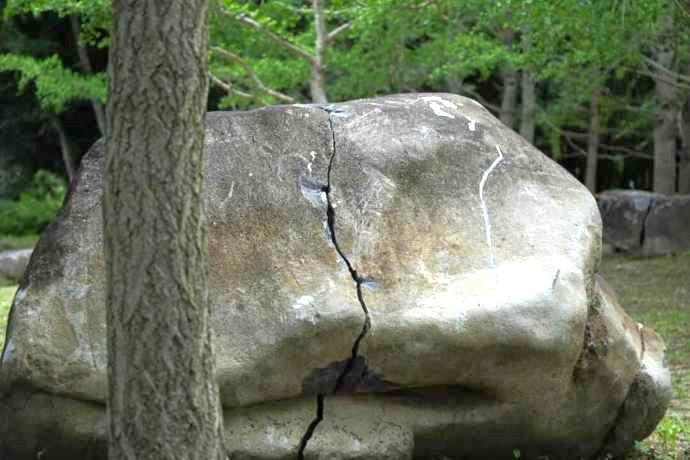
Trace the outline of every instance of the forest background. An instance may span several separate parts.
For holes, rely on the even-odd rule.
[[[212,3],[210,22],[211,53],[209,109],[244,109],[274,104],[338,101],[411,91],[444,91],[471,96],[581,180],[593,192],[614,188],[633,188],[668,193],[690,193],[690,2],[683,0],[321,0],[219,0]],[[111,14],[108,0],[2,0],[0,28],[0,234],[34,233],[48,222],[61,202],[66,185],[87,148],[103,134],[107,60]]]

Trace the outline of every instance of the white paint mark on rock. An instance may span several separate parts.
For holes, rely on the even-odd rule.
[[[295,303],[292,305],[293,309],[300,309],[305,306],[313,302],[314,301],[314,297],[309,295],[304,295],[297,299]]]
[[[491,226],[487,207],[484,198],[484,186],[489,176],[493,170],[504,158],[499,146],[495,145],[498,152],[498,156],[483,174],[479,186],[479,195],[485,229],[485,236],[487,245],[489,252],[489,263],[491,267],[495,267],[495,257],[491,237]]]
[[[476,131],[476,124],[475,120],[469,119],[468,123],[468,127],[470,131]]]
[[[430,108],[432,109],[437,116],[445,117],[455,119],[455,116],[451,114],[444,110],[444,108],[454,109],[458,108],[456,104],[450,101],[444,99],[438,96],[428,96],[421,98],[428,103]]]

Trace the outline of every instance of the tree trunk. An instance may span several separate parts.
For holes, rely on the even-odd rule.
[[[515,119],[517,104],[519,72],[510,64],[505,64],[502,69],[501,76],[503,85],[501,103],[501,107],[499,117],[504,124],[512,129],[515,129]],[[501,40],[506,47],[511,48],[515,39],[515,32],[508,30],[504,30],[500,35]]]
[[[56,115],[51,117],[51,123],[58,134],[61,150],[63,162],[68,178],[69,183],[71,183],[74,177],[74,167],[71,150],[66,133],[58,116]]]
[[[688,96],[684,110],[681,114],[680,121],[680,130],[682,145],[679,168],[679,193],[684,194],[690,194],[690,96]],[[689,64],[686,74],[690,77],[690,66]]]
[[[596,180],[597,174],[598,152],[600,140],[600,112],[599,108],[600,94],[601,88],[597,85],[593,90],[590,103],[590,120],[589,127],[585,185],[592,194],[596,193]]]
[[[522,71],[521,86],[522,109],[520,123],[520,132],[521,136],[531,143],[534,144],[535,130],[536,98],[536,83],[531,72],[526,69]]]
[[[109,367],[109,460],[172,459],[225,460],[222,438],[222,417],[212,345],[211,314],[207,291],[207,239],[203,187],[203,151],[208,84],[207,69],[207,0],[159,1],[114,0],[113,9],[114,21],[110,57],[104,202],[104,229]]]
[[[76,47],[78,51],[80,67],[85,74],[93,74],[93,70],[86,48],[80,43],[80,34],[81,32],[79,20],[75,14],[70,17],[71,26]],[[96,99],[91,99],[91,103],[97,123],[101,135],[105,135],[105,112],[102,103]]]
[[[507,126],[513,129],[515,128],[515,117],[517,105],[518,87],[518,80],[519,74],[517,70],[511,66],[506,65],[502,71],[501,78],[502,76],[503,86],[500,115],[500,120]]]
[[[312,70],[310,82],[310,93],[313,102],[320,103],[326,103],[328,102],[325,90],[325,84],[323,71],[324,69],[324,59],[327,42],[325,19],[323,11],[323,5],[321,0],[312,0],[312,2],[315,18],[315,27],[316,37],[314,61],[312,63]]]
[[[677,88],[675,84],[675,77],[667,74],[655,79],[655,92],[658,108],[654,118],[653,138],[654,142],[654,169],[653,190],[658,193],[673,194],[676,190],[676,128],[677,110],[676,106]],[[673,20],[670,15],[664,19],[665,37],[661,38],[660,43],[655,50],[655,60],[667,69],[673,69],[675,61],[675,53],[670,36],[673,28]]]

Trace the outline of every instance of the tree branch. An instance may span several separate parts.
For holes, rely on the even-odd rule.
[[[644,55],[644,61],[650,66],[666,74],[669,78],[676,79],[683,82],[690,84],[690,77],[685,76],[672,70],[668,69],[658,62]]]
[[[228,93],[233,94],[246,99],[256,99],[255,95],[239,90],[234,89],[232,85],[227,83],[223,81],[219,78],[209,71],[208,73],[211,81],[213,83]]]
[[[326,38],[326,42],[330,42],[334,40],[338,35],[352,27],[352,23],[351,22],[347,22],[337,27],[327,34]]]
[[[236,54],[216,46],[212,46],[210,50],[230,62],[236,63],[243,67],[247,75],[251,80],[256,88],[257,89],[262,92],[270,95],[284,102],[291,103],[295,102],[294,98],[281,92],[272,89],[266,86],[258,76],[248,62]]]
[[[315,61],[315,57],[311,53],[296,45],[266,28],[256,21],[248,16],[244,14],[235,15],[221,8],[220,10],[221,14],[234,20],[261,33],[263,36],[277,44],[298,57],[305,60],[313,65]]]

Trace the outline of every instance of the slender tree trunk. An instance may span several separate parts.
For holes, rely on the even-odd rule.
[[[590,120],[589,127],[585,184],[592,194],[596,193],[596,184],[598,157],[598,152],[600,140],[600,109],[599,111],[601,89],[598,84],[593,90],[590,103]]]
[[[159,1],[113,0],[114,25],[111,37],[104,203],[104,227],[109,365],[109,460],[220,460],[226,458],[222,441],[222,417],[212,345],[211,314],[207,291],[207,241],[203,187],[203,150],[208,83],[207,70],[207,0]]]
[[[681,118],[681,133],[682,147],[679,168],[679,193],[684,194],[690,194],[690,97]]]
[[[312,101],[318,103],[324,103],[328,102],[325,90],[324,68],[325,62],[325,52],[327,44],[327,39],[325,19],[323,9],[322,0],[312,0],[312,2],[315,18],[315,27],[316,37],[314,61],[312,63],[312,70],[310,82],[310,90]]]
[[[658,105],[658,109],[654,119],[653,137],[654,141],[654,171],[653,190],[658,193],[673,194],[676,190],[676,123],[678,111],[676,106],[677,88],[674,83],[676,79],[669,75],[665,75],[661,78],[655,78],[655,95]],[[664,19],[665,36],[661,40],[655,51],[655,60],[667,69],[673,69],[675,61],[675,50],[671,43],[670,35],[673,29],[673,20],[670,15]]]
[[[79,20],[76,15],[70,16],[70,21],[76,48],[77,48],[79,57],[79,63],[83,72],[88,75],[93,74],[93,70],[86,48],[80,43],[80,36],[81,30]],[[91,103],[97,123],[101,135],[105,135],[105,111],[101,102],[95,99],[91,99]]]
[[[535,133],[536,96],[536,82],[532,74],[529,70],[526,69],[522,71],[521,84],[521,91],[522,107],[520,123],[520,132],[521,136],[531,143],[534,143]]]
[[[501,71],[501,76],[503,87],[502,92],[501,105],[499,117],[504,124],[512,129],[515,129],[515,122],[517,107],[518,88],[519,72],[510,64],[505,64]],[[515,32],[510,30],[505,30],[500,35],[501,40],[506,48],[512,48],[515,40]]]
[[[509,65],[505,65],[503,69],[501,75],[503,86],[500,115],[500,120],[507,126],[513,129],[515,128],[515,116],[517,108],[518,85],[519,73],[516,69]]]
[[[56,115],[51,117],[51,122],[58,135],[60,144],[63,162],[70,184],[74,177],[74,167],[70,145],[64,128],[58,116]]]
[[[690,96],[689,94],[684,109],[680,115],[680,132],[682,143],[682,148],[679,169],[679,193],[686,194],[690,194]],[[687,65],[686,75],[690,76],[690,64]]]

